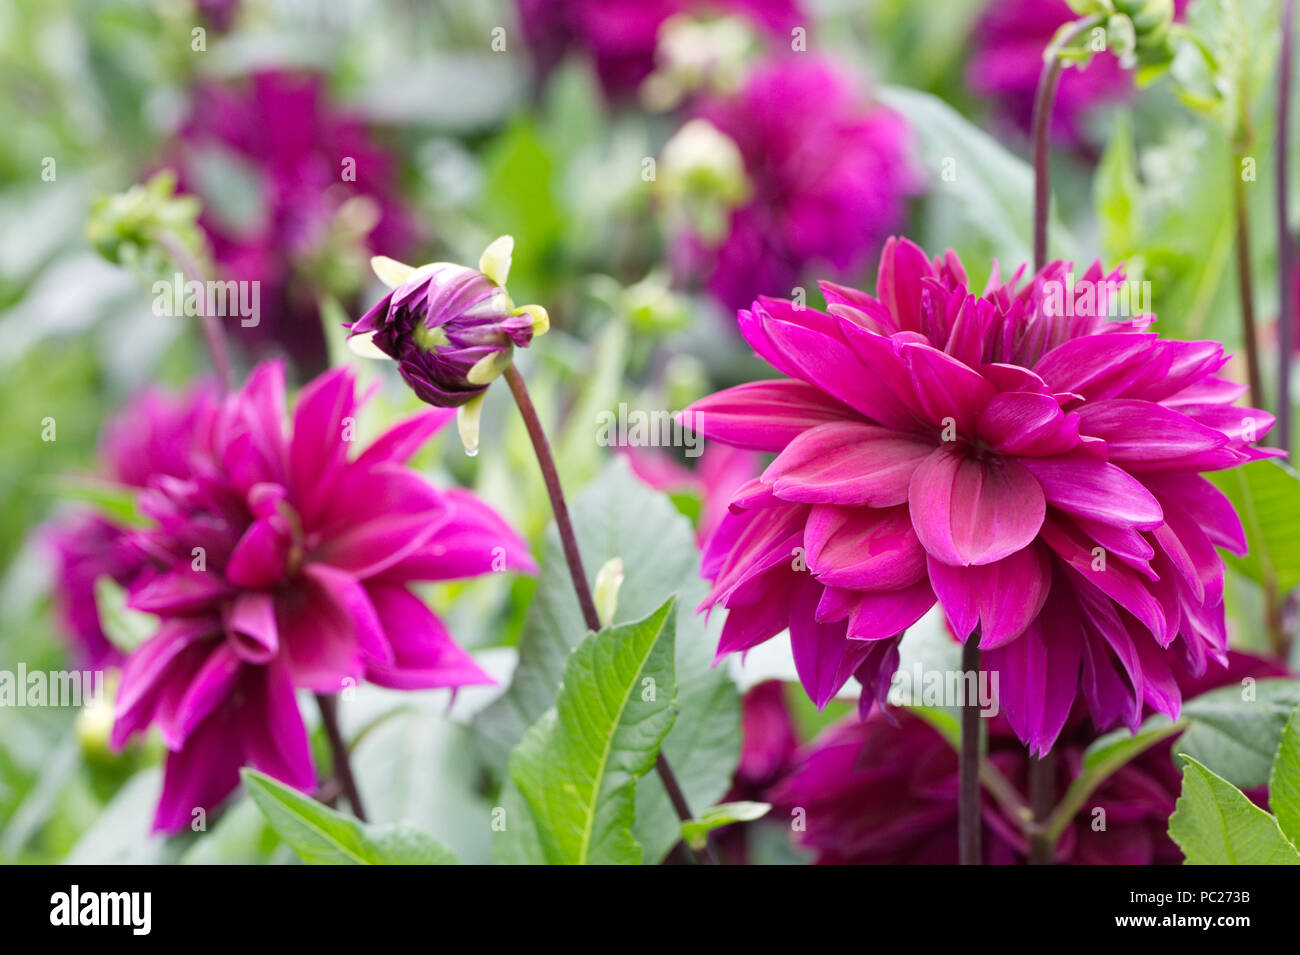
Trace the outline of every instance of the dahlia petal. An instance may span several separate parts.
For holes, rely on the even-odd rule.
[[[171,750],[179,750],[194,729],[218,706],[228,698],[244,664],[229,643],[223,641],[214,648],[203,665],[191,680],[174,711],[158,722],[164,744]]]
[[[313,380],[300,392],[294,413],[292,442],[289,451],[294,495],[305,526],[313,526],[331,498],[337,476],[347,462],[348,442],[344,429],[345,419],[355,416],[355,391],[353,374],[347,367],[340,367]]]
[[[870,713],[874,703],[889,721],[896,724],[896,719],[887,707],[888,697],[894,674],[899,670],[901,633],[897,637],[870,641],[867,655],[852,674],[862,687],[858,709],[859,719],[865,719]]]
[[[981,649],[994,649],[1016,639],[1039,614],[1048,596],[1051,585],[1051,567],[1038,545],[1032,545],[1001,560],[982,566],[961,567],[949,566],[933,558],[929,559],[930,582],[958,638],[964,641],[980,626],[979,645]]]
[[[289,557],[293,544],[292,536],[280,515],[274,515],[254,521],[237,542],[225,567],[225,576],[230,583],[242,588],[264,589],[274,586],[284,578]]]
[[[876,295],[894,318],[898,330],[920,330],[919,319],[923,309],[924,279],[933,275],[933,267],[926,253],[909,240],[890,237],[882,250],[877,274]]]
[[[307,563],[302,570],[302,576],[317,584],[322,595],[334,603],[350,625],[363,659],[370,663],[393,663],[394,653],[368,592],[356,577],[335,567],[318,563]]]
[[[526,543],[500,515],[472,492],[457,488],[450,488],[442,492],[450,508],[450,515],[424,547],[408,555],[382,573],[383,580],[392,582],[454,580],[507,571],[536,574],[537,567]]]
[[[209,618],[174,618],[163,621],[155,635],[144,642],[128,657],[123,666],[120,686],[114,702],[114,722],[109,745],[119,750],[133,733],[143,730],[153,717],[157,701],[162,690],[179,673],[187,673],[188,667],[175,665],[184,653],[197,651],[207,653],[196,646],[218,632],[217,622]]]
[[[743,449],[776,453],[784,449],[789,442],[806,430],[829,422],[860,419],[857,413],[842,403],[803,381],[788,379],[753,382],[733,387],[701,399],[680,414],[679,421],[705,438]]]
[[[983,462],[966,456],[960,449],[945,445],[936,450],[916,469],[909,488],[909,502],[913,526],[926,552],[952,565],[990,564],[1027,546],[1042,524],[1045,511],[1044,492],[1032,474],[1013,458],[993,458]]]
[[[1069,455],[1021,459],[1021,463],[1038,481],[1048,503],[1066,512],[1121,527],[1152,529],[1163,523],[1163,512],[1158,502],[1142,483],[1119,467],[1074,453]]]
[[[449,507],[444,495],[419,475],[398,465],[385,464],[370,468],[350,468],[338,483],[336,496],[318,533],[323,542],[307,556],[311,560],[337,567],[363,579],[383,572],[425,546],[449,515]]]
[[[368,663],[366,671],[367,679],[379,685],[397,689],[415,689],[490,684],[496,682],[478,666],[471,655],[456,643],[442,622],[418,597],[401,585],[378,584],[368,588],[384,631],[393,648],[393,660],[388,663]]]
[[[456,417],[455,408],[431,408],[397,423],[373,441],[357,458],[355,463],[366,466],[387,462],[404,464],[445,425]]]
[[[1017,736],[1034,755],[1043,756],[1052,748],[1064,725],[1074,699],[1080,671],[1083,637],[1077,613],[1068,600],[1056,598],[1045,604],[1042,616],[1031,624],[1019,638],[984,654],[984,669],[998,674],[998,698],[1001,709]]]
[[[870,643],[846,639],[845,623],[826,624],[815,621],[816,606],[820,599],[821,587],[807,580],[799,592],[790,614],[790,638],[796,670],[805,689],[820,711],[845,684],[869,653]]]
[[[1196,461],[1204,452],[1216,450],[1227,444],[1226,435],[1199,424],[1180,412],[1149,402],[1124,399],[1110,399],[1086,404],[1079,409],[1080,428],[1086,433],[1106,440],[1110,461],[1143,469],[1172,466],[1183,467],[1187,463]]]
[[[884,413],[898,401],[883,385],[884,377],[879,369],[874,370],[863,364],[856,352],[837,335],[833,335],[764,314],[762,318],[762,327],[774,347],[793,369],[797,377],[819,388],[863,415],[891,427],[902,426],[896,415]],[[870,336],[869,332],[860,329],[862,336]]]
[[[198,727],[180,750],[168,752],[165,762],[162,791],[152,824],[154,831],[173,833],[188,828],[194,820],[194,809],[211,810],[221,803],[238,785],[242,753],[239,747],[230,745],[228,726],[219,714]]]
[[[945,419],[952,418],[956,423],[959,435],[969,437],[974,435],[981,414],[995,393],[993,386],[977,372],[956,359],[933,347],[919,344],[908,344],[901,347],[900,356],[916,382],[916,394],[930,424],[940,429]]]
[[[874,593],[860,593],[853,609],[848,616],[847,633],[849,639],[868,642],[885,639],[904,632],[922,618],[934,605],[936,598],[929,582],[923,579],[900,590]]]
[[[280,781],[301,791],[310,791],[316,786],[316,777],[307,734],[298,706],[288,668],[280,661],[273,661],[270,665],[247,668],[244,683],[244,701],[235,713],[235,722],[241,739],[246,760],[255,768]]]
[[[868,509],[820,504],[813,506],[806,525],[804,537],[808,566],[821,584],[870,591],[892,591],[914,583],[924,575],[925,553],[914,531],[906,508]]]
[[[1084,336],[1068,340],[1049,351],[1033,365],[1033,371],[1041,377],[1053,391],[1078,393],[1093,401],[1109,398],[1124,391],[1132,382],[1143,379],[1148,374],[1144,365],[1154,349],[1157,337],[1153,334],[1110,333]]]
[[[1161,472],[1144,476],[1144,481],[1162,502],[1177,502],[1176,508],[1202,529],[1214,544],[1224,547],[1238,556],[1246,556],[1248,546],[1244,530],[1239,517],[1228,498],[1206,479],[1198,475],[1175,472]]]
[[[933,449],[933,445],[872,425],[848,421],[818,425],[804,432],[791,441],[764,473],[762,481],[771,485],[776,496],[789,501],[889,507],[906,502],[911,476],[916,467]]]
[[[981,415],[975,433],[1000,453],[1038,457],[1062,454],[1074,448],[1079,439],[1080,419],[1075,413],[1064,414],[1053,396],[1023,392],[1003,392],[992,398]]]
[[[770,598],[751,604],[734,606],[728,609],[715,656],[715,664],[728,654],[747,651],[790,627],[790,608],[801,585],[803,574],[788,571],[769,573],[765,579],[768,583]]]
[[[1131,613],[1149,629],[1163,644],[1167,644],[1174,634],[1159,601],[1152,594],[1149,586],[1140,579],[1135,572],[1122,563],[1108,562],[1099,568],[1089,542],[1077,528],[1050,516],[1043,523],[1041,533],[1043,541],[1077,574],[1076,588],[1092,585]]]
[[[232,589],[218,573],[192,570],[188,565],[158,575],[130,594],[128,604],[131,608],[145,612],[169,615],[190,614],[201,612],[232,593]]]
[[[276,601],[276,623],[283,657],[289,669],[295,686],[321,693],[334,693],[348,685],[355,685],[363,675],[365,665],[357,643],[357,636],[353,622],[315,582],[309,579],[292,592],[279,596]]]
[[[276,655],[279,647],[279,639],[275,621],[274,599],[268,593],[244,593],[237,596],[234,601],[227,605],[223,621],[227,637],[238,656],[247,663],[264,664]]]

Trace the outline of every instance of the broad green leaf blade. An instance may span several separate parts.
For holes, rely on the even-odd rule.
[[[1269,788],[1270,807],[1284,833],[1294,846],[1300,847],[1300,707],[1296,707],[1283,731],[1270,779]]]
[[[740,752],[740,697],[725,668],[712,666],[718,636],[694,610],[708,589],[699,576],[699,558],[690,524],[665,496],[652,490],[634,476],[625,461],[616,460],[607,467],[570,505],[584,563],[591,573],[615,556],[621,558],[625,568],[614,624],[645,617],[674,592],[681,594],[676,613],[675,665],[679,716],[662,747],[692,808],[718,803],[728,789]],[[508,691],[473,721],[480,749],[491,769],[503,776],[510,753],[529,727],[554,705],[567,658],[587,633],[554,527],[548,531],[539,583],[519,649],[519,663]],[[680,822],[658,778],[650,775],[637,786],[635,833],[648,861],[659,862],[680,839]],[[721,625],[721,615],[714,615],[713,626]]]
[[[363,824],[318,802],[256,770],[245,768],[241,772],[245,788],[277,834],[308,864],[425,864],[440,865],[457,863],[455,856],[425,833],[406,825],[373,826]]]
[[[551,864],[640,864],[643,852],[632,831],[636,782],[653,767],[661,744],[674,720],[674,635],[676,599],[672,598],[643,621],[607,629],[587,637],[569,659],[556,705],[530,728],[510,758],[510,775],[531,811],[545,859]]]
[[[682,837],[688,844],[697,849],[702,849],[706,843],[708,833],[716,829],[739,822],[747,822],[759,819],[766,815],[772,807],[769,803],[749,801],[738,801],[713,806],[701,813],[698,818],[683,822],[681,826]]]
[[[1245,528],[1250,550],[1245,558],[1225,554],[1229,564],[1261,586],[1275,588],[1277,593],[1286,594],[1300,585],[1300,476],[1291,468],[1274,460],[1264,460],[1208,475],[1211,481],[1229,497]]]
[[[1300,704],[1300,681],[1283,679],[1266,679],[1244,686],[1226,686],[1185,702],[1181,716],[1192,724],[1179,742],[1177,751],[1190,755],[1239,788],[1248,789],[1267,783],[1283,730],[1294,708]]]
[[[1187,864],[1234,865],[1300,865],[1300,853],[1286,839],[1276,819],[1256,806],[1239,790],[1192,758],[1185,756],[1182,791],[1170,820],[1169,834],[1182,850]]]

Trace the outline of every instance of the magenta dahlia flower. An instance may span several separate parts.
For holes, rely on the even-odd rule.
[[[1232,405],[1245,388],[1215,375],[1228,359],[1218,343],[1162,340],[1148,330],[1153,315],[1113,322],[1105,316],[1127,298],[1119,271],[1108,276],[1095,264],[1075,282],[1067,263],[1053,262],[1027,282],[994,280],[981,298],[969,293],[965,273],[953,252],[934,262],[907,240],[890,240],[881,259],[875,296],[825,282],[829,313],[763,297],[739,315],[741,332],[758,354],[788,378],[742,385],[705,398],[684,412],[686,422],[709,439],[777,455],[761,476],[740,490],[705,551],[702,570],[715,586],[700,608],[728,607],[718,654],[743,651],[788,628],[797,672],[813,701],[823,706],[852,675],[869,684],[887,680],[895,640],[938,601],[958,639],[978,638],[986,670],[1000,672],[1000,704],[1017,736],[1038,753],[1050,748],[1080,693],[1099,728],[1138,722],[1145,706],[1175,717],[1181,700],[1171,667],[1179,661],[1196,674],[1225,659],[1224,570],[1216,545],[1244,554],[1244,530],[1228,500],[1200,475],[1278,453],[1252,446],[1273,424],[1267,412]]]
[[[131,587],[130,606],[160,616],[159,631],[126,660],[111,741],[121,747],[131,735],[156,724],[169,751],[155,828],[171,832],[189,823],[194,808],[211,808],[237,786],[239,766],[249,764],[301,790],[316,784],[306,733],[293,695],[296,688],[331,694],[363,680],[403,690],[492,682],[407,584],[472,576],[507,569],[530,572],[535,568],[525,544],[488,506],[466,491],[437,489],[403,464],[451,415],[434,409],[402,422],[353,455],[349,452],[358,409],[353,377],[346,368],[326,373],[302,389],[290,424],[286,424],[283,364],[259,365],[241,391],[226,397],[207,429],[191,441],[191,477],[156,476],[141,496],[141,507],[156,523],[131,538],[156,568],[156,575]]]
[[[791,29],[805,22],[796,0],[516,0],[522,28],[539,72],[545,77],[571,49],[583,53],[592,60],[604,91],[611,99],[634,94],[653,69],[660,26],[671,16],[682,14],[739,14],[771,35],[789,37]]]
[[[792,774],[760,796],[776,804],[771,817],[788,820],[800,808],[806,828],[794,836],[822,864],[957,864],[958,759],[951,745],[931,726],[903,708],[893,721],[882,711],[832,727],[807,746]],[[1092,796],[1084,810],[1063,833],[1056,854],[1057,863],[1080,865],[1180,864],[1183,855],[1167,834],[1168,822],[1181,788],[1181,774],[1172,756],[1174,740],[1156,745],[1112,775]],[[1025,864],[1029,848],[1017,819],[988,794],[982,801],[984,855],[988,864]],[[1026,799],[1028,789],[1028,758],[1007,721],[1000,716],[988,719],[988,758]],[[1074,714],[1058,743],[1056,791],[1063,793],[1082,770],[1082,755],[1094,737],[1085,716]],[[1280,665],[1231,651],[1227,671],[1217,671],[1218,681],[1195,681],[1180,672],[1178,683],[1188,697],[1244,679],[1285,675]],[[1105,829],[1094,827],[1098,808],[1104,810]]]
[[[1035,93],[1043,65],[1043,54],[1061,26],[1079,18],[1065,0],[991,0],[981,15],[975,31],[975,52],[967,68],[967,80],[977,94],[995,100],[1000,118],[1026,133],[1030,130]],[[1069,67],[1062,73],[1051,118],[1050,133],[1058,142],[1078,149],[1085,144],[1085,119],[1089,113],[1100,106],[1129,99],[1134,89],[1131,71],[1122,66],[1116,57],[1106,52],[1094,56],[1085,68]],[[1188,0],[1175,0],[1176,13],[1180,16]]]
[[[180,188],[205,200],[200,223],[210,242],[221,279],[260,282],[260,323],[254,328],[231,324],[231,337],[255,353],[275,350],[288,355],[305,378],[326,366],[326,347],[318,309],[318,294],[323,288],[348,299],[358,291],[365,275],[365,254],[404,255],[412,245],[416,229],[395,192],[396,167],[389,155],[372,141],[359,121],[336,110],[328,100],[323,76],[267,69],[235,83],[204,82],[195,91],[191,110],[164,158],[178,173]],[[213,192],[213,183],[245,183],[246,196]],[[360,246],[352,263],[352,244]]]
[[[755,68],[736,95],[712,97],[701,104],[696,115],[734,142],[743,158],[749,198],[735,208],[719,242],[691,229],[680,236],[674,251],[677,272],[685,276],[706,276],[710,292],[728,308],[742,308],[760,294],[788,295],[813,267],[826,270],[843,279],[862,269],[889,233],[903,224],[907,199],[918,191],[921,179],[910,155],[910,131],[901,116],[865,101],[850,78],[825,61],[802,54],[775,58]]]
[[[42,535],[54,554],[57,569],[53,598],[72,641],[72,650],[80,663],[95,669],[120,664],[121,655],[104,634],[96,605],[95,581],[103,575],[125,587],[147,570],[147,561],[129,542],[129,530],[103,514],[77,510],[44,526]],[[215,409],[215,393],[209,384],[200,384],[176,396],[153,387],[136,394],[104,427],[99,444],[103,480],[133,488],[143,488],[152,476],[189,477],[188,449],[191,435]]]

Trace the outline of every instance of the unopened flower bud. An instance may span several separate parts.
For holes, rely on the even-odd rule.
[[[490,383],[510,365],[514,346],[527,347],[534,337],[550,328],[546,310],[537,304],[515,307],[505,286],[513,245],[513,238],[503,235],[486,249],[476,269],[450,263],[434,263],[416,268],[380,256],[371,261],[377,276],[394,289],[351,326],[350,344],[356,353],[369,357],[386,357],[398,361],[401,375],[424,402],[441,407],[459,407],[484,393]]]

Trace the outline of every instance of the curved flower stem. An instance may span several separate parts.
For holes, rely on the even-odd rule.
[[[1234,180],[1233,195],[1236,224],[1236,250],[1238,282],[1244,343],[1251,403],[1252,407],[1261,409],[1265,407],[1260,371],[1254,300],[1248,213],[1244,186],[1240,172],[1243,155],[1239,149],[1234,151],[1232,175]]]
[[[601,628],[592,593],[583,565],[575,534],[549,442],[521,374],[512,363],[503,373],[529,434],[547,490],[575,592],[587,627],[597,633]],[[677,779],[666,757],[659,751],[655,768],[679,818],[684,822],[695,818]],[[711,847],[708,843],[696,859],[706,864],[719,863]]]
[[[1288,201],[1289,129],[1290,92],[1295,6],[1295,0],[1285,0],[1281,30],[1281,48],[1278,75],[1278,111],[1276,144],[1277,186],[1277,205],[1279,300],[1279,347],[1277,377],[1277,425],[1275,433],[1277,446],[1289,454],[1291,443],[1290,377],[1295,342],[1296,306],[1293,240],[1290,231]]]
[[[331,750],[333,765],[333,774],[343,794],[348,801],[356,818],[363,822],[368,821],[351,766],[348,748],[344,740],[339,726],[337,714],[337,697],[332,694],[315,694]]]
[[[1054,863],[1056,840],[1049,838],[1044,827],[1055,805],[1055,775],[1056,761],[1054,751],[1049,750],[1042,758],[1030,757],[1029,770],[1029,787],[1033,826],[1028,833],[1030,850],[1029,861],[1030,865],[1049,865]]]
[[[1033,226],[1033,268],[1036,273],[1046,264],[1050,207],[1049,139],[1050,121],[1060,77],[1064,64],[1057,51],[1100,22],[1097,17],[1087,17],[1076,22],[1071,30],[1060,36],[1058,41],[1048,50],[1035,95],[1031,125],[1032,158],[1034,173]]]
[[[206,308],[201,308],[201,321],[207,349],[220,388],[224,393],[230,390],[232,379],[230,359],[224,333],[217,316],[208,314]],[[175,262],[183,274],[196,281],[206,284],[206,273],[194,256],[170,232],[160,231],[153,236],[159,244]]]
[[[974,693],[964,700],[961,709],[961,735],[959,759],[959,860],[962,865],[981,865],[981,798],[980,769],[982,758],[980,711],[978,694]],[[962,653],[962,673],[980,672],[979,628],[966,639]]]

